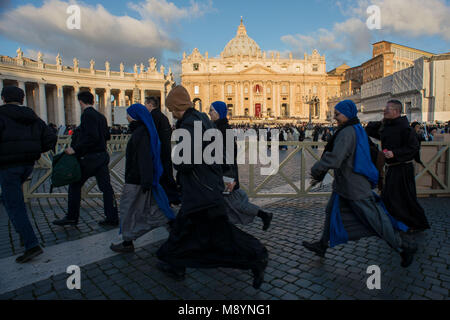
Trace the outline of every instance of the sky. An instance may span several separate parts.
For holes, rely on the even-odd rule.
[[[322,0],[173,0],[94,0],[90,1],[68,0],[0,0],[0,54],[15,57],[17,48],[21,46],[25,56],[35,60],[39,51],[43,52],[45,61],[54,64],[56,55],[60,54],[65,65],[71,65],[74,57],[78,58],[82,67],[88,67],[91,59],[95,60],[97,69],[104,69],[105,60],[109,60],[112,70],[118,70],[120,62],[124,62],[126,70],[131,70],[135,64],[148,66],[148,60],[152,57],[158,58],[158,68],[162,63],[166,68],[171,67],[178,80],[183,52],[191,53],[197,47],[203,55],[207,50],[210,57],[219,56],[226,45],[235,35],[242,15],[249,36],[256,41],[263,51],[279,51],[282,56],[288,56],[292,51],[294,58],[302,58],[305,52],[310,54],[316,48],[326,59],[328,71],[344,63],[354,67],[371,58],[372,43],[383,40],[394,42],[438,54],[450,52],[450,0],[342,0],[338,1]],[[69,15],[67,9],[72,4],[80,7],[80,29],[68,29],[67,22]],[[367,13],[367,8],[374,5],[380,10],[380,29],[369,29],[366,22],[373,13]]]

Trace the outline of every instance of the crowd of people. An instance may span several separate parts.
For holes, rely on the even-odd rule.
[[[120,228],[123,242],[110,245],[111,250],[121,253],[134,252],[134,243],[137,238],[157,227],[166,226],[170,236],[157,252],[158,269],[177,280],[184,280],[186,268],[215,268],[222,267],[251,270],[253,274],[253,286],[258,289],[264,281],[264,271],[269,260],[269,251],[256,237],[240,229],[235,225],[253,223],[256,217],[261,218],[263,231],[269,230],[273,215],[250,202],[246,193],[240,187],[237,161],[227,161],[227,142],[223,141],[223,162],[209,164],[203,159],[197,162],[194,147],[184,155],[181,163],[172,163],[171,137],[173,129],[154,97],[147,97],[144,104],[134,104],[127,108],[128,127],[126,133],[131,135],[126,148],[125,182],[118,207],[110,181],[107,142],[113,134],[124,133],[120,127],[109,128],[105,117],[93,107],[95,97],[89,92],[80,92],[77,97],[82,109],[80,126],[65,128],[72,137],[71,145],[63,151],[79,160],[82,179],[69,185],[67,215],[52,222],[61,227],[78,225],[80,214],[81,188],[90,177],[95,177],[103,196],[105,219],[99,221],[100,225]],[[336,104],[334,118],[338,125],[317,125],[313,127],[311,137],[313,141],[321,140],[327,143],[321,158],[311,169],[312,185],[322,181],[330,169],[334,171],[333,193],[325,209],[324,225],[321,238],[316,242],[303,242],[304,247],[323,258],[328,248],[365,237],[376,236],[382,239],[401,256],[401,265],[408,268],[418,247],[410,235],[430,228],[424,211],[417,200],[413,163],[419,151],[420,124],[411,126],[407,118],[401,115],[402,105],[398,100],[390,100],[385,107],[383,120],[362,125],[358,118],[356,105],[349,99]],[[24,240],[25,252],[15,261],[24,263],[43,253],[29,220],[23,198],[22,185],[32,172],[34,163],[44,153],[54,148],[57,140],[58,128],[52,124],[48,126],[29,108],[23,108],[24,93],[22,89],[11,86],[4,87],[1,94],[4,104],[0,109],[0,180],[4,206],[15,229]],[[175,129],[185,129],[195,142],[197,136],[214,127],[224,134],[229,129],[266,129],[268,134],[274,128],[281,130],[280,141],[304,141],[307,137],[308,125],[237,125],[233,127],[228,123],[226,103],[218,101],[211,104],[208,115],[195,109],[187,89],[176,85],[166,97],[166,106],[176,120]],[[373,190],[380,182],[380,168],[387,168],[380,197]],[[432,140],[435,130],[425,126],[428,140]],[[381,140],[381,152],[368,138]],[[209,144],[201,139],[201,154]],[[448,124],[436,129],[448,131]]]

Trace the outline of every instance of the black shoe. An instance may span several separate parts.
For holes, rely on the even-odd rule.
[[[302,244],[305,248],[315,253],[319,256],[321,257],[325,257],[325,254],[326,250],[328,247],[323,245],[320,241],[311,243],[309,242],[303,241]]]
[[[175,280],[179,281],[184,280],[185,276],[185,270],[182,270],[182,268],[178,269],[166,263],[162,262],[158,262],[156,266],[157,266],[158,269],[163,272],[167,275]]]
[[[133,244],[126,246],[123,242],[119,244],[112,244],[110,245],[110,249],[115,252],[122,253],[131,253],[135,251],[134,245]]]
[[[69,219],[66,217],[63,218],[58,220],[54,220],[53,223],[54,225],[61,226],[71,225],[74,226],[78,224],[78,221],[70,219]]]
[[[262,230],[265,231],[269,228],[273,217],[273,214],[268,212],[262,211],[260,211],[259,216],[262,220],[263,221],[263,225]]]
[[[406,248],[404,248],[400,255],[402,259],[401,264],[402,267],[405,268],[409,267],[413,261],[414,257],[414,255],[417,251],[417,245],[411,245],[410,247]]]
[[[35,247],[25,251],[25,253],[17,258],[16,257],[16,262],[19,263],[24,263],[29,262],[29,261],[43,253],[43,251],[40,246],[37,246]]]
[[[115,227],[119,226],[119,221],[117,220],[111,220],[105,219],[100,221],[97,223],[101,226],[110,226]]]
[[[264,273],[268,263],[268,259],[264,259],[259,267],[252,269],[253,277],[254,275],[253,282],[253,286],[255,289],[259,289],[261,286],[264,280]]]

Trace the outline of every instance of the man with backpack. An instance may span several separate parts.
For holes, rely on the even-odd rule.
[[[19,263],[24,263],[43,253],[27,214],[22,186],[31,174],[35,163],[40,157],[44,153],[54,148],[58,138],[49,127],[34,112],[31,108],[22,106],[25,94],[23,90],[14,86],[7,86],[2,89],[1,95],[4,105],[0,106],[0,184],[2,192],[3,203],[12,224],[23,240],[26,252],[15,260]]]
[[[103,226],[118,226],[119,222],[117,205],[114,196],[114,191],[111,185],[108,165],[110,159],[107,150],[107,142],[111,137],[106,118],[92,107],[94,103],[94,96],[89,92],[80,92],[77,96],[83,112],[81,116],[81,121],[80,126],[75,129],[72,138],[71,146],[65,150],[65,154],[74,155],[79,159],[81,170],[81,180],[70,184],[68,192],[68,215],[61,219],[53,221],[53,224],[61,226],[70,225],[77,225],[80,213],[81,190],[85,182],[91,177],[95,177],[99,187],[103,194],[104,208],[106,219],[98,223]]]
[[[324,258],[326,250],[330,247],[345,243],[350,240],[357,240],[365,237],[376,236],[382,239],[401,255],[401,266],[406,268],[412,263],[414,254],[417,250],[417,245],[404,233],[409,229],[403,223],[392,218],[385,208],[381,200],[372,190],[378,182],[379,174],[371,158],[368,137],[357,116],[357,108],[352,100],[344,100],[335,106],[335,118],[339,124],[339,128],[327,144],[321,159],[312,167],[311,172],[313,182],[322,180],[330,169],[334,169],[335,177],[332,196],[327,206],[325,224],[321,239],[312,243],[304,241],[302,246]]]

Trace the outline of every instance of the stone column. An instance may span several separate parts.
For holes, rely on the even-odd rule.
[[[25,82],[19,81],[18,82],[19,88],[23,90],[24,92],[24,97],[23,104],[21,105],[28,106],[27,96],[26,91]]]
[[[276,87],[274,82],[273,81],[271,86],[272,94],[272,101],[271,99],[272,109],[271,107],[272,114],[276,116],[276,102],[275,97],[276,99],[275,91],[276,93]]]
[[[278,82],[277,81],[276,85],[275,102],[274,111],[277,117],[281,116],[280,105],[280,83]]]
[[[77,126],[80,125],[81,119],[81,106],[77,98],[77,95],[79,91],[79,87],[77,86],[73,86],[72,101],[72,107],[74,108],[74,112],[75,122]]]
[[[263,116],[267,116],[267,83],[265,82],[264,81],[262,85],[263,87],[263,99],[262,110],[262,114]]]
[[[235,85],[235,89],[234,87],[235,93],[235,104],[233,110],[233,117],[239,114],[239,94],[238,96],[239,88],[239,82],[236,82]]]
[[[249,89],[249,105],[250,103],[249,110],[249,115],[250,117],[254,117],[255,115],[255,111],[254,109],[255,107],[253,103],[253,82],[250,82]]]
[[[222,101],[225,102],[225,82],[224,81],[221,85],[222,87],[222,91],[221,89],[222,95]]]
[[[112,121],[111,98],[111,92],[110,88],[105,88],[104,99],[105,112],[105,116],[107,120],[108,124],[108,126],[110,126],[112,125]]]
[[[43,83],[38,83],[39,89],[39,117],[44,121],[47,123],[48,123],[47,107],[46,99],[46,95],[45,84]]]
[[[118,106],[125,106],[125,91],[124,89],[120,89],[119,96]]]
[[[144,106],[145,102],[145,89],[141,89],[141,104],[143,104]]]
[[[240,115],[243,116],[244,116],[245,110],[244,103],[245,105],[244,92],[244,83],[241,83],[240,86],[240,91],[241,97],[240,101],[241,101],[240,111]]]
[[[63,95],[63,87],[60,85],[56,85],[55,100],[55,109],[56,113],[57,125],[61,125],[66,126],[65,119],[64,97]]]
[[[290,82],[289,85],[289,100],[288,111],[288,115],[290,118],[295,111],[295,105],[294,90],[294,86],[292,82]]]
[[[98,109],[98,105],[96,101],[96,92],[95,88],[89,88],[90,93],[94,96],[94,106],[93,104],[94,109],[98,111],[99,107]]]

